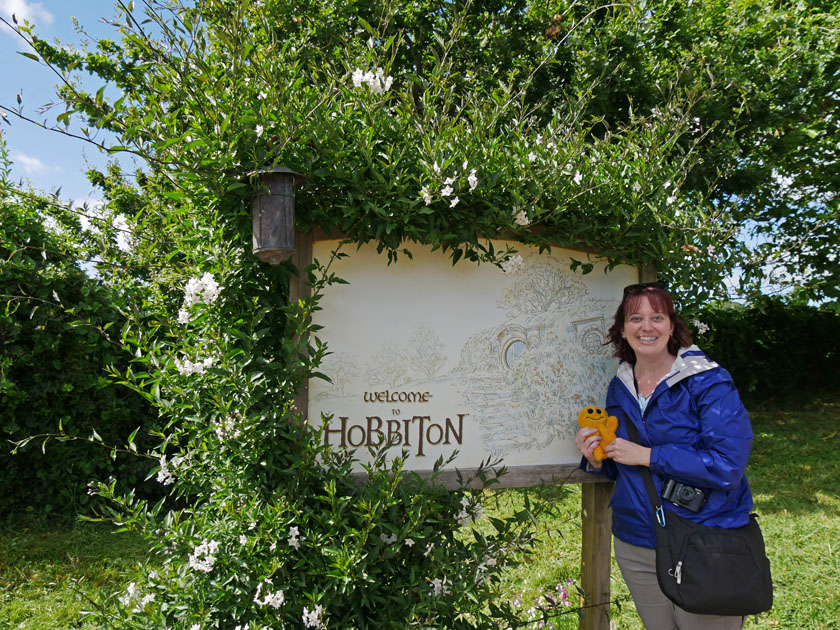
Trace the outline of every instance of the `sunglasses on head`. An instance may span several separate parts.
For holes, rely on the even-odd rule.
[[[623,295],[626,295],[642,291],[649,288],[653,288],[662,290],[666,290],[666,284],[661,281],[657,281],[651,282],[633,284],[626,286],[623,290]]]

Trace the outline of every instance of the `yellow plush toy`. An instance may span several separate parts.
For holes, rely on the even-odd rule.
[[[595,460],[600,462],[607,458],[604,447],[617,438],[615,432],[618,427],[618,419],[614,416],[608,416],[604,410],[596,407],[590,406],[581,410],[578,415],[578,424],[582,427],[591,427],[596,429],[601,438],[601,443],[594,449],[593,454]]]

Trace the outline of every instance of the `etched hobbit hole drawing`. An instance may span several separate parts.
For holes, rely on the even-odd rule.
[[[475,468],[484,460],[498,457],[509,468],[574,464],[580,459],[573,442],[578,411],[582,406],[602,404],[607,384],[616,367],[605,345],[606,328],[620,298],[622,286],[638,281],[638,269],[621,265],[606,273],[602,264],[585,276],[570,269],[571,258],[587,255],[560,249],[540,254],[536,249],[509,242],[518,249],[525,263],[516,274],[507,274],[494,265],[463,262],[453,266],[442,253],[412,245],[412,260],[406,257],[390,265],[368,245],[333,263],[336,274],[350,284],[332,285],[325,293],[315,319],[331,353],[320,367],[330,380],[312,379],[309,384],[308,418],[317,427],[327,418],[323,439],[334,446],[356,449],[355,455],[364,463],[368,448],[383,443],[394,448],[394,456],[408,451],[407,469],[430,470],[437,458],[459,451],[453,465],[461,470]],[[315,241],[312,255],[324,261],[339,241]],[[498,250],[509,243],[493,242]]]

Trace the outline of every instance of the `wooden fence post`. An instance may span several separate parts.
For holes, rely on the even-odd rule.
[[[609,503],[615,483],[609,482],[582,483],[582,530],[581,589],[583,593],[580,606],[584,608],[579,625],[579,630],[609,630],[610,574],[611,544],[611,510]]]

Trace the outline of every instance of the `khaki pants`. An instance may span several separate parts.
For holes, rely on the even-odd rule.
[[[633,599],[637,611],[644,625],[647,630],[739,630],[743,627],[745,618],[690,613],[678,607],[663,594],[658,584],[655,566],[655,550],[644,547],[635,546],[614,538],[614,550],[616,560]]]

